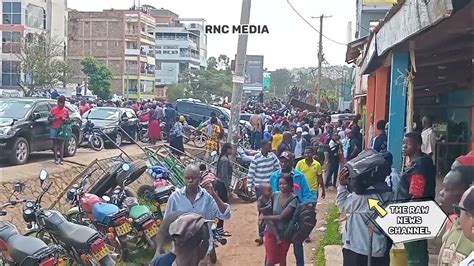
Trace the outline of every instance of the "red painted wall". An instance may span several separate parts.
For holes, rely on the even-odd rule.
[[[376,93],[376,76],[371,74],[368,78],[367,99],[367,108],[366,110],[367,114],[366,118],[367,118],[366,122],[365,131],[365,148],[366,146],[367,148],[370,143],[369,134],[369,130],[371,121],[371,117],[374,113],[375,109]]]
[[[386,113],[387,107],[386,109],[387,104],[388,82],[388,67],[381,67],[375,71],[376,76],[375,105],[374,120],[376,124],[380,120],[386,120],[386,122],[388,118],[388,114]]]

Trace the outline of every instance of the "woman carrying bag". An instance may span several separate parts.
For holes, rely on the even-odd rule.
[[[64,143],[66,139],[70,137],[72,133],[71,126],[68,122],[69,118],[69,114],[68,110],[65,106],[66,98],[62,95],[58,96],[57,105],[52,108],[49,115],[48,119],[51,124],[50,129],[50,137],[53,141],[53,145],[54,159],[55,164],[63,164],[64,152]]]

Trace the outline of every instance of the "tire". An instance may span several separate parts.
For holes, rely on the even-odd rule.
[[[123,134],[121,132],[117,132],[115,138],[115,144],[118,148],[119,147],[122,145],[123,141]]]
[[[210,262],[214,264],[218,263],[217,262],[217,255],[215,250],[215,246],[211,251],[209,255],[210,257]]]
[[[141,130],[139,131],[139,135],[138,137],[140,141],[144,143],[148,143],[149,141],[148,133],[147,130]]]
[[[194,145],[199,148],[202,148],[206,146],[207,138],[204,134],[199,134],[201,135],[196,136],[194,140]]]
[[[9,159],[10,162],[15,165],[21,165],[26,163],[29,157],[29,154],[30,150],[28,141],[24,138],[22,137],[18,137],[15,141],[13,145],[13,149]]]
[[[130,169],[126,172],[120,169],[118,174],[116,178],[116,185],[122,186],[125,180],[128,180],[125,182],[125,186],[129,185],[138,179],[147,169],[146,163],[142,160],[139,160],[129,163]]]
[[[100,151],[103,150],[104,146],[104,139],[99,135],[95,133],[91,135],[88,141],[92,149],[96,151]]]
[[[186,135],[184,135],[183,138],[183,144],[185,144],[189,143],[190,139],[190,137]]]

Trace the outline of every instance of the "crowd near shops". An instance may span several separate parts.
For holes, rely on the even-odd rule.
[[[192,207],[202,203],[202,215],[210,219],[219,218],[218,231],[223,235],[230,234],[224,228],[224,220],[230,219],[229,198],[229,186],[234,166],[231,162],[234,154],[247,158],[248,175],[247,184],[249,191],[255,191],[258,201],[259,223],[256,227],[256,245],[263,245],[266,252],[265,265],[286,265],[287,254],[291,246],[298,265],[305,265],[303,243],[312,241],[308,235],[298,241],[288,237],[288,228],[300,205],[310,206],[316,213],[318,201],[324,200],[329,190],[337,192],[336,203],[342,214],[340,220],[346,220],[343,235],[343,254],[344,265],[366,265],[369,257],[373,265],[390,265],[391,240],[374,226],[367,222],[367,217],[371,212],[367,204],[369,198],[377,197],[386,202],[397,200],[436,199],[436,170],[433,160],[435,156],[434,141],[436,137],[429,117],[423,117],[421,131],[407,132],[403,138],[404,168],[402,173],[392,166],[393,156],[387,148],[389,122],[382,120],[374,121],[366,144],[359,115],[354,115],[352,119],[339,120],[330,112],[310,112],[289,105],[275,98],[265,101],[257,98],[246,102],[241,110],[251,114],[249,121],[250,149],[239,146],[235,149],[224,137],[223,123],[214,113],[198,127],[208,136],[206,151],[218,153],[217,168],[213,178],[204,180],[202,175],[205,171],[198,166],[191,165],[185,170],[186,187],[171,196],[167,207],[173,211],[199,211]],[[450,223],[446,226],[438,261],[438,265],[456,265],[472,256],[474,219],[474,192],[473,187],[474,151],[454,161],[449,173],[444,177],[438,201],[445,212],[450,215]],[[83,114],[95,106],[124,107],[133,109],[141,121],[148,121],[150,142],[154,144],[162,139],[162,132],[168,133],[168,140],[178,156],[185,152],[183,142],[184,130],[187,126],[186,117],[178,114],[171,103],[155,101],[70,101]],[[346,163],[373,154],[381,155],[392,171],[376,178],[358,191],[351,187]],[[65,97],[59,96],[57,106],[51,110],[51,138],[57,141],[55,147],[63,145],[63,134],[62,126],[68,116],[64,108]],[[420,240],[404,244],[409,265],[429,265],[428,240]],[[57,148],[55,154],[55,162],[62,163],[62,148]],[[206,201],[211,200],[208,207],[198,195],[206,195]],[[154,261],[164,261],[164,255],[158,255]],[[195,200],[193,204],[189,204],[186,198]],[[230,108],[229,102],[223,106]]]

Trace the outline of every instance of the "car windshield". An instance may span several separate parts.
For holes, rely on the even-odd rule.
[[[219,108],[222,112],[226,114],[227,118],[230,118],[231,117],[231,113],[230,110],[225,108],[219,107]]]
[[[119,119],[119,112],[118,110],[110,109],[91,109],[91,110],[87,116],[88,119],[103,120],[111,120],[115,121]]]
[[[0,117],[3,118],[10,118],[17,119],[25,117],[28,111],[32,106],[32,101],[14,100],[8,99],[10,100],[1,99],[0,102]]]

